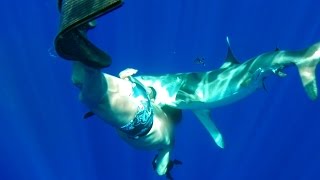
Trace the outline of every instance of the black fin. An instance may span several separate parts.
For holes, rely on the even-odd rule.
[[[86,113],[85,114],[83,117],[83,119],[86,119],[93,116],[94,115],[96,115],[91,111],[90,111]]]
[[[95,19],[121,6],[123,2],[122,0],[76,0],[78,1],[70,0],[58,0],[58,8],[61,12],[61,16],[60,29],[58,34],[55,39],[55,48],[58,55],[63,58],[67,60],[79,61],[91,67],[101,69],[110,66],[112,62],[111,56],[98,47],[93,44],[86,36],[86,31],[95,27]]]
[[[176,160],[170,160],[167,166],[166,178],[169,180],[173,180],[173,178],[171,174],[171,172],[174,166],[177,165],[182,165],[182,162],[178,160],[174,159]]]

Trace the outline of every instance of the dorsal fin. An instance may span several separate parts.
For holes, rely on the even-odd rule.
[[[219,68],[227,68],[231,66],[232,65],[236,64],[240,64],[238,60],[235,57],[232,51],[229,40],[228,36],[227,35],[226,39],[228,47],[228,50],[226,58],[224,64]]]

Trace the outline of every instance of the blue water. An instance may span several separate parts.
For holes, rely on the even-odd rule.
[[[71,63],[60,59],[53,50],[53,41],[58,31],[59,17],[55,0],[17,0],[13,1],[1,1],[0,56],[0,93],[1,97],[0,110],[0,180],[114,180],[166,179],[156,175],[151,166],[151,161],[155,153],[133,149],[119,138],[113,129],[95,117],[83,121],[82,116],[87,110],[77,99],[77,89],[70,83]],[[132,1],[127,0],[123,7],[98,20],[98,27],[89,34],[90,38],[113,57],[113,65],[104,72],[116,75],[119,71],[128,67],[138,68],[140,74],[153,74],[211,70],[222,65],[227,49],[224,37],[229,36],[235,56],[242,62],[251,57],[276,48],[293,50],[306,47],[320,40],[319,0],[252,0],[244,1],[192,0]],[[232,180],[285,180],[320,180],[320,117],[319,113],[320,101],[309,101],[302,87],[296,68],[291,68],[286,71],[288,75],[285,79],[273,77],[266,80],[267,91],[260,90],[249,97],[231,105],[214,109],[212,116],[225,138],[225,150],[220,150],[215,144],[193,114],[185,110],[183,120],[176,133],[176,145],[172,157],[183,161],[183,165],[174,168],[172,173],[175,179]],[[204,57],[206,66],[193,63],[196,57]]]

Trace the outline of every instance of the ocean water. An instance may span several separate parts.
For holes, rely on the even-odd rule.
[[[113,129],[94,116],[86,121],[81,118],[87,110],[78,100],[78,90],[70,84],[71,62],[60,59],[54,52],[53,41],[58,31],[59,19],[56,2],[52,0],[1,1],[0,66],[0,180],[155,180],[166,179],[156,175],[150,164],[156,152],[137,150],[129,146],[118,137]],[[164,0],[162,1],[125,1],[124,6],[99,19],[97,28],[89,33],[90,39],[113,57],[113,65],[103,71],[114,75],[128,67],[137,68],[141,74],[154,74],[199,71],[204,71],[219,68],[223,62],[227,49],[225,38],[229,36],[232,48],[236,57],[242,62],[261,53],[273,50],[277,47],[286,50],[292,50],[304,48],[320,40],[320,20],[318,0],[249,0],[245,1],[229,0],[225,1],[219,0]],[[218,148],[192,113],[184,110],[182,123],[176,128],[176,143],[172,158],[181,160],[184,164],[174,168],[172,174],[175,179],[180,180],[315,180],[320,179],[320,114],[320,100],[310,101],[304,92],[296,67],[286,69],[287,78],[270,77],[266,81],[266,90],[260,90],[239,102],[212,110],[212,117],[225,138],[225,149]],[[204,57],[205,66],[195,63],[196,57]],[[316,75],[320,78],[319,68]]]

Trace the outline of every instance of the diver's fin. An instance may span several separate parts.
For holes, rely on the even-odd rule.
[[[86,119],[93,116],[94,115],[95,115],[92,111],[88,111],[90,112],[85,113],[83,117],[83,119]]]
[[[201,109],[199,110],[192,110],[193,112],[200,121],[210,134],[212,138],[213,138],[215,142],[220,148],[224,148],[224,143],[223,138],[221,134],[215,125],[210,116],[210,110],[208,109]]]
[[[235,64],[240,64],[238,60],[235,57],[233,53],[231,48],[230,43],[228,36],[227,35],[226,39],[228,47],[228,50],[226,58],[224,64],[219,68],[227,68]]]
[[[57,36],[55,40],[55,48],[58,55],[67,60],[81,61],[83,63],[91,67],[98,68],[102,68],[107,67],[111,65],[111,57],[106,53],[97,47],[87,39],[86,35],[86,31],[94,27],[95,26],[94,21],[97,18],[114,9],[118,7],[122,4],[122,0],[76,0],[78,1],[70,0],[58,0],[58,7],[61,13],[60,31]]]

